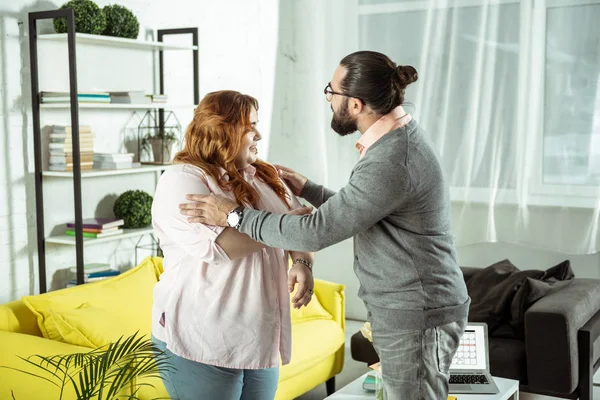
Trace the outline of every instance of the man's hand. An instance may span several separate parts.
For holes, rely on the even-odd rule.
[[[201,223],[210,225],[227,227],[227,214],[234,209],[238,207],[238,204],[224,197],[212,194],[208,195],[201,195],[189,194],[185,197],[193,203],[183,203],[179,205],[180,213],[189,217],[188,221],[192,223]]]
[[[294,195],[299,196],[306,183],[308,179],[302,175],[289,168],[279,165],[275,165],[280,177],[286,182],[292,191]]]
[[[297,309],[310,303],[313,294],[314,282],[313,276],[311,270],[306,265],[298,263],[293,265],[288,274],[288,288],[290,293],[292,293],[297,283],[299,285],[296,293],[292,299],[292,306]]]

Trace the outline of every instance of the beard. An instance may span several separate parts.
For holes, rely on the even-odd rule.
[[[339,113],[333,112],[331,123],[331,128],[337,133],[341,136],[345,136],[353,133],[358,130],[357,121],[352,118],[348,110],[348,99],[346,98],[340,109]]]

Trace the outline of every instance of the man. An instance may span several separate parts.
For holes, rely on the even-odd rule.
[[[197,202],[181,206],[181,212],[191,217],[191,221],[224,226],[233,226],[257,240],[270,246],[306,251],[316,251],[354,236],[355,271],[360,282],[359,295],[365,303],[372,326],[374,346],[381,360],[386,399],[446,399],[448,392],[449,367],[466,323],[470,299],[459,267],[451,233],[449,192],[440,165],[417,123],[402,107],[406,87],[417,79],[417,72],[412,66],[398,66],[382,53],[362,51],[348,55],[341,61],[324,92],[333,112],[331,127],[342,136],[358,130],[363,134],[356,146],[361,158],[352,171],[348,184],[336,193],[312,182],[290,169],[280,169],[281,177],[286,179],[294,191],[318,208],[312,215],[276,215],[263,211],[247,209],[221,197],[192,195],[187,198]]]

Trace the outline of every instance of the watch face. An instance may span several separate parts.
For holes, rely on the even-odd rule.
[[[230,227],[235,227],[238,225],[240,218],[239,214],[235,212],[231,212],[227,217],[227,222]]]

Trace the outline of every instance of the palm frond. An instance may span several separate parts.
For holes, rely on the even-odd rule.
[[[166,372],[175,372],[176,370],[169,360],[167,355],[162,351],[147,336],[136,333],[127,337],[122,337],[111,343],[86,353],[78,353],[46,357],[35,355],[23,360],[49,374],[50,378],[43,377],[30,372],[7,367],[45,380],[60,388],[62,394],[66,386],[72,385],[78,400],[89,400],[93,398],[100,400],[113,400],[119,398],[126,398],[132,400],[139,400],[137,396],[141,387],[147,386],[154,387],[148,383],[137,383],[138,378],[162,378]],[[129,394],[122,394],[129,389]]]

